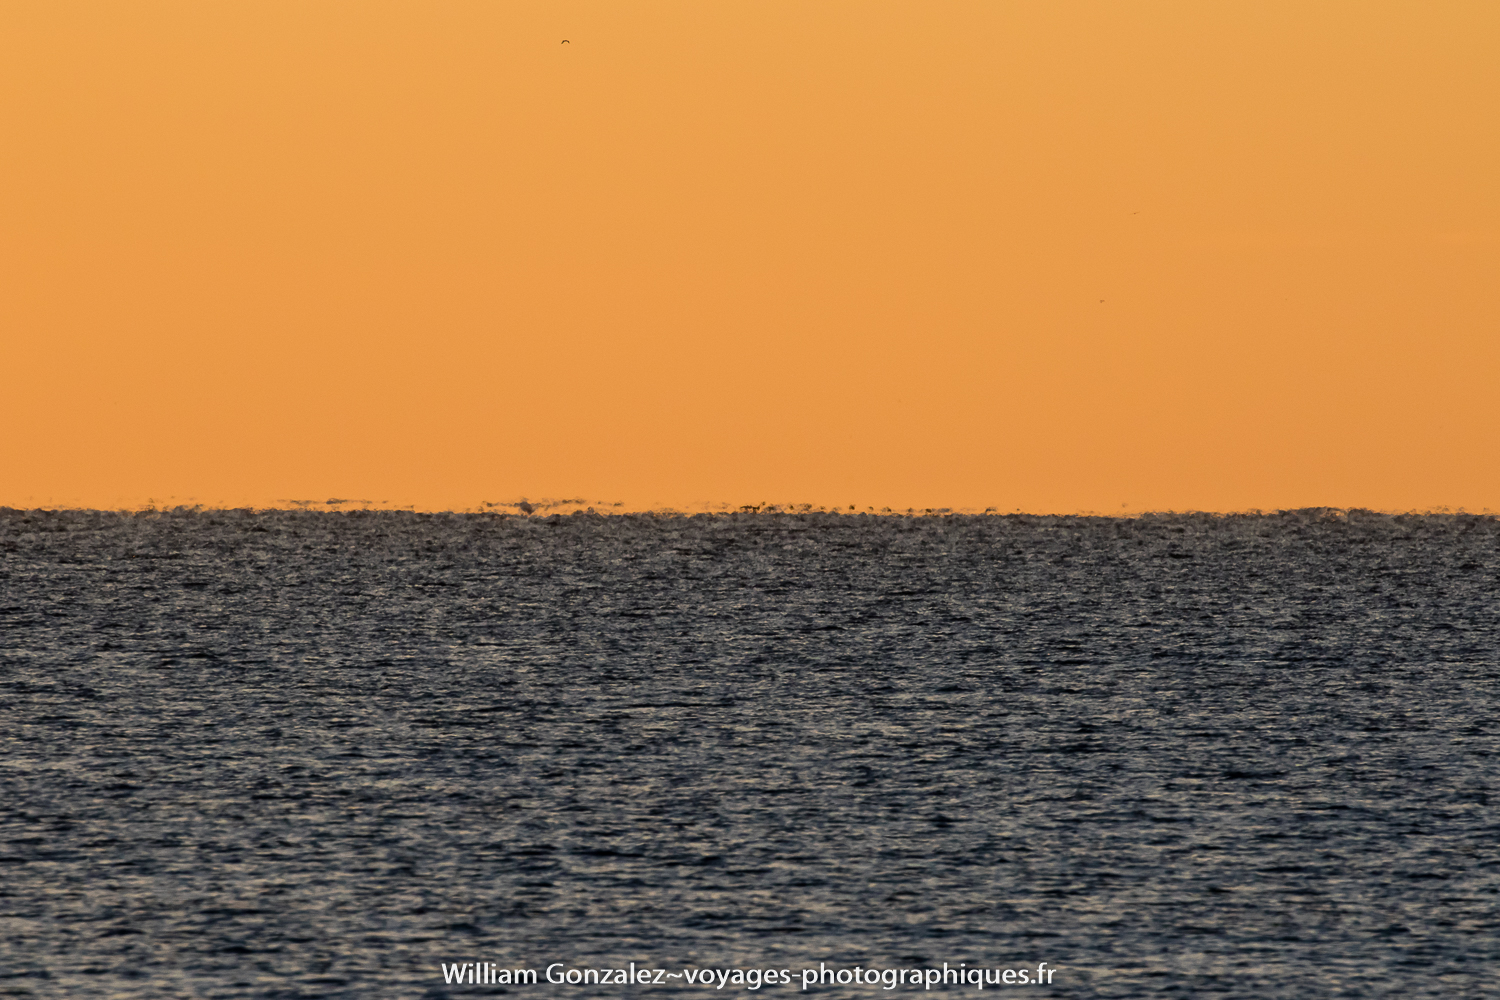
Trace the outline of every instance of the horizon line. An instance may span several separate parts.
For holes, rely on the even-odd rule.
[[[578,515],[582,516],[613,517],[650,515],[659,517],[827,515],[877,517],[1033,517],[1131,519],[1156,516],[1261,517],[1306,514],[1345,520],[1350,515],[1393,516],[1453,516],[1500,517],[1500,510],[1441,505],[1409,508],[1378,508],[1359,506],[1310,505],[1267,508],[1248,507],[1231,509],[1185,508],[1139,508],[1110,511],[1091,509],[1060,510],[984,507],[909,507],[759,503],[755,504],[631,505],[623,502],[587,501],[582,499],[482,502],[470,507],[434,507],[377,501],[330,498],[326,500],[278,500],[266,505],[242,504],[163,503],[151,500],[141,504],[103,507],[74,504],[45,504],[18,507],[0,503],[0,515],[12,514],[76,512],[127,515],[241,513],[376,513],[480,516],[531,519]]]

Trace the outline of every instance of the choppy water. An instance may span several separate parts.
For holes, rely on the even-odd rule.
[[[789,968],[795,982],[759,994],[798,994],[803,967],[1059,966],[1051,987],[1001,987],[1006,994],[1059,997],[1495,997],[1500,966],[1500,745],[1500,521],[1470,516],[1287,515],[1113,519],[796,515],[556,517],[234,512],[143,515],[0,512],[0,995],[32,997],[426,997],[491,995],[501,988],[444,985],[439,964]],[[510,993],[610,997],[632,989],[536,985]],[[820,996],[907,995],[911,988],[822,986]],[[635,993],[703,995],[679,980]]]

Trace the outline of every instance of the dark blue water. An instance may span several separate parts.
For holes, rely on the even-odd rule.
[[[0,995],[46,998],[580,996],[802,993],[802,969],[1056,968],[1051,985],[987,987],[1031,997],[1479,997],[1500,995],[1500,522],[1491,517],[1327,512],[1125,519],[799,515],[550,517],[218,512],[147,514],[0,512]],[[502,986],[443,985],[442,962],[525,968],[788,969],[790,985]],[[925,991],[833,982],[808,994],[873,997]]]

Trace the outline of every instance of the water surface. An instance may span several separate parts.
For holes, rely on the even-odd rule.
[[[957,966],[1060,966],[1050,987],[1004,987],[1034,997],[1492,997],[1500,949],[1500,820],[1495,807],[1500,697],[1500,521],[1476,516],[1305,512],[1239,517],[1054,518],[795,515],[547,517],[287,512],[0,512],[0,995],[31,997],[449,997],[501,994],[503,987],[444,986],[439,963],[746,968]],[[508,992],[570,996],[703,995],[696,986],[537,987]],[[868,997],[912,992],[825,985],[818,995]]]

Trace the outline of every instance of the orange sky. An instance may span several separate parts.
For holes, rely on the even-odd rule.
[[[7,0],[0,8],[0,505],[254,504],[338,496],[446,509],[528,497],[581,497],[635,505],[756,502],[1099,511],[1307,506],[1500,508],[1500,3],[1482,2],[767,2],[603,2]]]

